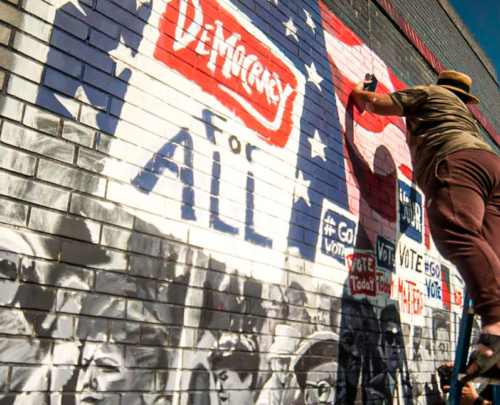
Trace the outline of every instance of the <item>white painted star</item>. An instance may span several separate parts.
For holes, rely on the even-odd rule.
[[[311,156],[312,158],[316,157],[320,157],[322,159],[326,162],[326,158],[325,153],[326,145],[324,145],[321,141],[318,130],[316,128],[313,138],[309,138],[308,141],[310,143],[311,147]]]
[[[308,82],[312,82],[321,92],[322,90],[319,84],[324,80],[317,72],[317,71],[313,61],[310,66],[305,65],[308,74],[308,78],[307,80]]]
[[[298,201],[301,197],[310,208],[311,206],[310,197],[309,199],[308,191],[311,181],[305,179],[302,172],[300,170],[295,184],[294,195],[294,202]]]
[[[293,36],[296,41],[298,42],[299,40],[297,34],[297,27],[294,25],[293,20],[291,17],[290,20],[288,22],[284,23],[282,23],[286,28],[285,36]]]
[[[60,8],[61,7],[67,3],[71,3],[79,12],[85,16],[89,16],[87,14],[80,4],[79,0],[57,0],[53,3],[52,3],[56,8]]]
[[[306,15],[306,25],[308,25],[312,30],[315,34],[315,30],[316,26],[311,15],[307,10],[303,9],[303,10]]]

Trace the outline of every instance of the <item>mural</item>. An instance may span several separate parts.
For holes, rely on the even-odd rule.
[[[375,72],[382,93],[406,88],[380,57],[322,2],[251,2],[220,0],[179,0],[146,2],[133,0],[78,0],[51,7],[54,19],[45,69],[34,104],[65,119],[57,128],[79,122],[68,141],[77,146],[77,155],[64,166],[79,171],[65,186],[71,190],[66,202],[35,223],[37,202],[29,199],[30,187],[20,191],[18,200],[32,202],[29,230],[4,226],[0,235],[0,330],[0,404],[205,404],[426,404],[443,403],[435,367],[452,358],[463,301],[463,284],[452,266],[441,258],[427,232],[424,195],[413,182],[403,119],[357,112],[348,95],[366,72]],[[90,131],[96,137],[86,143],[79,137]],[[49,156],[54,145],[34,151]]]

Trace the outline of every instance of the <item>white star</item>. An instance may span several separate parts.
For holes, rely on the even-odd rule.
[[[309,68],[306,64],[305,66],[308,74],[308,80],[307,78],[308,83],[309,81],[313,83],[321,92],[322,90],[319,84],[324,80],[321,76],[318,75],[314,62],[312,62],[310,67]]]
[[[313,138],[309,138],[308,141],[310,143],[311,147],[311,156],[312,158],[316,157],[320,157],[321,158],[326,162],[326,158],[325,153],[326,145],[324,145],[321,141],[318,130],[316,128]]]
[[[52,3],[56,8],[60,8],[61,7],[67,3],[71,3],[79,12],[85,16],[89,16],[87,14],[82,7],[79,2],[79,0],[58,0],[53,3]]]
[[[308,191],[311,181],[307,180],[305,180],[303,175],[301,171],[299,171],[298,177],[297,177],[295,185],[294,194],[294,202],[298,201],[301,197],[310,208],[311,206],[310,197],[309,199]]]
[[[294,25],[293,20],[291,17],[290,20],[288,22],[284,23],[282,23],[286,28],[285,36],[293,36],[296,41],[298,42],[299,40],[297,34],[297,27]]]
[[[306,25],[308,25],[312,30],[315,34],[315,30],[316,26],[313,20],[311,15],[307,10],[303,9],[303,10],[306,15],[307,20],[306,21]]]
[[[278,0],[274,0],[275,4],[278,5]],[[272,0],[267,0],[270,1]]]

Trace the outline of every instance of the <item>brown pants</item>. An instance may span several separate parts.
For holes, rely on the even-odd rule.
[[[454,264],[465,281],[468,294],[473,301],[475,313],[480,316],[484,326],[500,321],[500,158],[491,152],[480,150],[462,150],[447,156],[438,162],[434,171],[429,177],[426,188],[427,209],[431,233],[436,245],[443,256]]]

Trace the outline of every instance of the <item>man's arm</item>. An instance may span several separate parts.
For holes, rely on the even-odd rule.
[[[491,405],[492,403],[481,397],[477,392],[475,388],[471,383],[472,382],[468,382],[462,387],[462,392],[461,405],[473,405],[477,404],[482,405]],[[446,385],[442,388],[445,393],[449,393],[450,389],[450,385]],[[442,366],[453,368],[454,364],[452,363],[443,363]]]
[[[353,90],[351,94],[356,105],[360,110],[386,116],[388,115],[399,116],[403,116],[403,111],[400,105],[395,102],[388,94],[380,94],[363,90],[363,86],[372,82],[369,81],[361,81]]]

